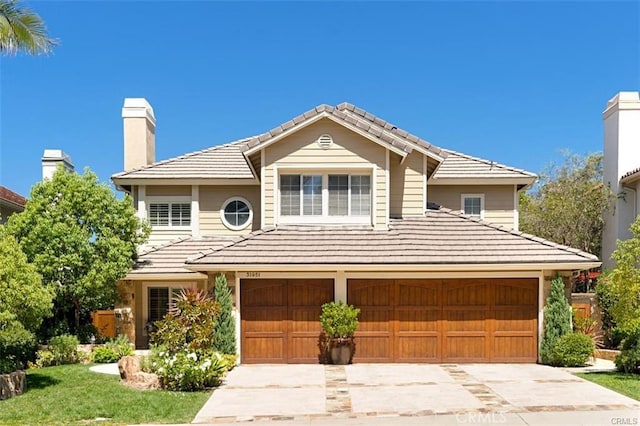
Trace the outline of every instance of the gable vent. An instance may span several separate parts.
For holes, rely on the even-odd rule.
[[[320,147],[324,148],[322,149],[327,149],[332,145],[333,141],[332,136],[328,134],[324,134],[319,137],[317,141]]]

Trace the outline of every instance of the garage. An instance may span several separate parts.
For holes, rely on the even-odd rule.
[[[370,279],[349,279],[347,286],[347,302],[361,308],[360,324],[356,337],[356,350],[354,362],[537,362],[537,317],[538,279],[406,279],[392,280]]]
[[[321,330],[319,319],[322,304],[334,300],[334,279],[243,279],[240,284],[241,322],[241,354],[243,363],[318,363],[319,350],[318,346]]]

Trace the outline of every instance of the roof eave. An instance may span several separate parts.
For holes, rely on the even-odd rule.
[[[494,185],[498,184],[511,185],[524,185],[528,186],[533,185],[536,181],[538,177],[479,177],[475,178],[471,177],[449,177],[439,178],[432,175],[428,180],[428,184],[435,185]]]
[[[171,177],[147,177],[143,178],[139,177],[135,178],[117,177],[112,177],[111,180],[117,186],[143,185],[147,185],[151,184],[156,185],[259,185],[260,183],[257,178],[197,178],[193,177],[189,178]]]
[[[128,273],[122,280],[142,281],[151,280],[198,280],[207,279],[208,275],[200,272],[192,271],[184,271],[186,272],[164,273],[155,273],[133,272]]]

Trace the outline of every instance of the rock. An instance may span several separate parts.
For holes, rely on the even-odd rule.
[[[121,379],[124,381],[128,381],[131,378],[137,373],[141,371],[140,362],[140,357],[133,355],[129,356],[126,356],[120,359],[118,363],[118,367]]]
[[[154,373],[136,372],[129,380],[125,382],[126,385],[140,390],[151,390],[160,389],[160,381],[158,376]]]
[[[0,400],[8,399],[21,394],[26,390],[26,375],[24,371],[15,371],[15,372],[0,375]]]

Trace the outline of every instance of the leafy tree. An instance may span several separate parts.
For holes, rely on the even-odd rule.
[[[232,301],[231,292],[228,286],[225,274],[219,274],[215,279],[214,295],[215,299],[218,303],[220,310],[219,314],[216,319],[215,326],[215,332],[214,349],[225,354],[236,354],[235,319],[232,310]]]
[[[605,286],[611,301],[609,311],[617,327],[621,329],[630,331],[635,329],[640,330],[640,270],[638,266],[640,262],[640,217],[639,215],[630,227],[632,238],[618,242],[617,248],[611,256],[616,262],[616,266],[601,277],[598,287]]]
[[[540,181],[531,194],[520,193],[520,229],[525,232],[591,253],[600,255],[602,235],[604,224],[603,213],[611,206],[613,195],[610,189],[602,184],[603,160],[602,154],[591,154],[585,157],[573,154],[566,153],[564,163],[558,167],[551,165],[541,174]]]
[[[572,330],[571,322],[572,310],[566,297],[564,291],[564,283],[561,277],[557,277],[552,280],[550,296],[547,299],[547,303],[544,309],[544,329],[543,336],[540,348],[542,363],[549,364],[554,362],[554,350],[557,342],[560,337],[571,332]]]
[[[59,324],[71,317],[74,330],[78,328],[81,313],[111,306],[116,299],[116,282],[127,274],[133,265],[137,254],[137,247],[145,241],[149,233],[149,228],[137,218],[129,196],[119,201],[107,184],[99,182],[97,176],[86,168],[84,175],[66,171],[60,167],[51,179],[35,184],[24,211],[10,217],[5,231],[17,239],[28,259],[42,275],[44,283],[55,291],[54,304]]]
[[[0,0],[0,54],[15,54],[19,51],[23,51],[31,55],[48,54],[58,42],[48,36],[45,24],[39,15],[28,8],[20,4],[19,0]]]

